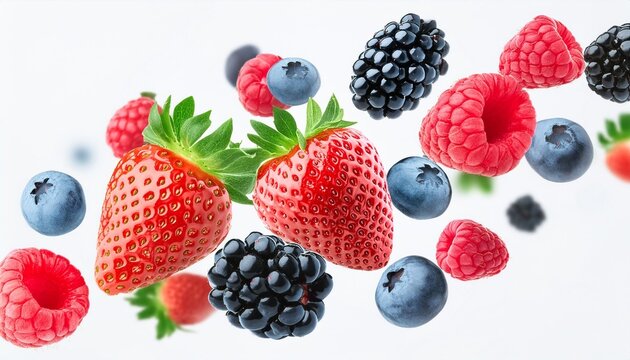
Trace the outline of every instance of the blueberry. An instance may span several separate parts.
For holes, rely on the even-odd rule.
[[[245,45],[236,49],[229,54],[226,61],[225,68],[225,75],[229,82],[232,86],[236,86],[237,81],[239,72],[243,65],[249,60],[255,57],[259,54],[259,50],[256,46],[252,45]]]
[[[565,182],[572,181],[582,176],[589,168],[593,159],[593,148],[592,143],[587,133],[578,123],[562,118],[553,118],[538,122],[530,149],[526,154],[526,158],[532,168],[545,179],[555,182]]]
[[[408,256],[399,260],[388,267],[381,277],[376,290],[375,297],[377,307],[386,320],[397,326],[404,327],[418,327],[432,320],[443,308],[446,302],[448,294],[446,279],[442,271],[433,263],[425,258],[418,256]]]
[[[412,156],[399,161],[390,169],[387,175],[387,182],[394,206],[405,215],[417,219],[430,219],[441,215],[448,207],[451,200],[452,190],[448,177],[438,165],[425,157]]]
[[[85,145],[78,145],[72,149],[72,159],[74,163],[80,166],[84,166],[89,165],[92,159],[92,152],[89,146]]]
[[[66,174],[54,171],[48,171],[39,174],[30,179],[23,191],[21,199],[21,205],[23,216],[31,227],[39,233],[50,236],[57,236],[70,232],[80,225],[85,215],[86,207],[83,189],[77,180]]]
[[[319,74],[315,66],[306,60],[298,58],[285,58],[273,65],[270,69],[267,75],[267,82],[269,89],[274,97],[283,104],[294,106],[304,104],[308,101],[308,99],[315,96],[320,86],[320,79]]]

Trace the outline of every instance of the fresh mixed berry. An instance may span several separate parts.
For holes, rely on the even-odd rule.
[[[280,339],[290,336],[303,336],[312,332],[324,314],[325,307],[323,301],[331,292],[333,285],[332,277],[326,271],[326,261],[318,254],[307,251],[297,244],[287,244],[279,238],[275,236],[252,232],[244,240],[234,239],[228,241],[223,248],[215,253],[215,263],[208,273],[209,280],[214,288],[209,295],[210,302],[216,309],[225,310],[230,322],[235,326],[246,329],[263,338]]]
[[[584,54],[584,58],[586,62],[586,68],[585,73],[589,88],[605,99],[619,103],[630,101],[630,22],[619,26],[614,26],[602,34],[585,49]]]
[[[438,28],[435,20],[422,19],[418,15],[410,13],[402,17],[400,22],[391,21],[381,30],[377,31],[366,44],[366,48],[353,65],[353,76],[349,87],[353,94],[353,103],[360,110],[365,110],[373,119],[380,119],[384,117],[395,118],[399,117],[403,111],[416,109],[420,99],[429,96],[433,84],[448,71],[448,64],[444,58],[449,53],[449,45],[444,38],[445,33]]]
[[[517,229],[529,232],[535,231],[538,226],[540,226],[545,219],[545,214],[539,203],[534,200],[532,196],[528,195],[519,198],[509,206],[507,213],[510,223]]]

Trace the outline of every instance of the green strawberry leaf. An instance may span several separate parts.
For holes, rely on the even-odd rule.
[[[598,133],[598,140],[600,144],[602,147],[606,148],[610,147],[613,143],[612,141],[605,137],[605,135],[601,133]]]
[[[208,111],[204,113],[185,119],[181,125],[181,137],[183,145],[187,147],[191,147],[208,129],[211,125],[210,115],[212,111]]]
[[[290,138],[284,135],[279,131],[261,122],[255,120],[251,120],[250,123],[252,127],[257,134],[264,139],[273,139],[285,147],[292,147],[296,142]]]
[[[275,107],[274,106],[273,112],[274,120],[274,124],[277,130],[286,137],[290,140],[294,141],[297,140],[296,134],[298,130],[296,122],[292,115],[288,111]],[[255,128],[254,130],[258,132]]]
[[[143,133],[145,142],[163,147],[198,165],[203,171],[218,178],[226,188],[234,202],[250,204],[252,202],[246,197],[253,189],[257,170],[261,162],[268,158],[268,152],[249,149],[240,149],[240,143],[232,142],[233,124],[230,118],[209,134],[204,136],[212,124],[210,119],[211,111],[207,111],[198,115],[194,115],[195,106],[194,99],[190,97],[183,100],[175,106],[171,118],[170,109],[170,96],[163,107],[162,113],[159,113],[157,103],[152,107],[149,117],[149,123]],[[286,144],[292,141],[285,137]]]
[[[479,175],[471,174],[463,172],[458,173],[457,183],[459,188],[464,192],[469,192],[475,189],[479,189],[483,193],[488,194],[492,192],[494,187],[494,179],[491,177],[487,177]]]
[[[608,134],[613,140],[617,139],[620,135],[617,129],[615,122],[611,120],[607,119],[605,121],[606,130]]]
[[[303,134],[298,130],[296,130],[296,135],[300,149],[305,150],[306,148],[306,140]]]
[[[180,135],[180,130],[185,120],[193,117],[194,113],[195,105],[194,99],[191,95],[190,97],[186,98],[176,105],[173,112],[173,117],[175,132],[178,135]]]
[[[321,116],[322,118],[322,113],[321,109],[317,103],[310,97],[307,104],[307,115],[306,128],[309,129],[315,128],[315,124],[320,122]]]
[[[621,131],[625,134],[630,134],[630,113],[624,113],[619,116],[619,120]]]
[[[130,304],[142,308],[137,314],[137,318],[140,320],[157,319],[156,330],[156,338],[161,339],[170,336],[179,328],[169,317],[166,309],[160,299],[160,292],[163,282],[159,282],[135,291],[130,297],[126,299]]]

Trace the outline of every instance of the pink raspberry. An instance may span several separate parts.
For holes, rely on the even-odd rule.
[[[0,264],[0,336],[10,342],[21,347],[39,347],[57,342],[73,333],[89,310],[88,289],[80,273],[68,260],[49,251],[30,248],[12,251]]]
[[[513,169],[525,154],[530,146],[536,125],[535,111],[528,96],[515,79],[497,74],[476,74],[458,81],[448,90],[441,94],[436,105],[431,109],[423,121],[420,132],[420,140],[424,153],[433,160],[449,167],[472,174],[487,176],[501,175]]]
[[[273,115],[273,107],[285,109],[290,107],[275,99],[271,93],[267,85],[266,79],[268,71],[274,64],[283,58],[276,55],[268,54],[260,54],[245,63],[240,70],[236,85],[239,96],[239,99],[247,111],[258,116],[269,116]]]
[[[498,274],[506,267],[509,257],[507,249],[503,241],[493,232],[472,220],[455,220],[448,224],[441,235],[437,245],[437,262],[440,268],[455,278],[461,280],[473,280]]]
[[[571,33],[561,22],[542,15],[535,18],[524,26],[517,35],[510,40],[506,45],[500,59],[499,69],[502,74],[515,77],[525,88],[545,88],[569,83],[580,76],[584,70],[585,64],[582,49]]]
[[[147,125],[150,111],[155,102],[154,98],[156,94],[148,93],[142,93],[140,98],[130,101],[116,112],[110,121],[107,128],[106,135],[106,142],[112,149],[115,156],[119,158],[129,151],[144,144],[143,132]],[[161,108],[158,108],[161,113]]]

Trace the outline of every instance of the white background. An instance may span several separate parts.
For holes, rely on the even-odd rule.
[[[604,153],[596,143],[593,166],[584,177],[569,184],[556,184],[543,181],[525,163],[499,179],[493,196],[455,192],[449,210],[435,221],[414,221],[396,212],[393,260],[416,253],[434,260],[435,245],[442,228],[452,219],[472,218],[500,234],[508,246],[511,260],[504,272],[493,278],[463,283],[449,277],[449,300],[441,314],[429,324],[413,330],[390,326],[379,314],[372,298],[381,271],[366,273],[330,265],[336,287],[326,302],[327,314],[310,336],[279,341],[264,340],[231,326],[220,312],[190,333],[180,333],[160,343],[154,340],[154,322],[136,322],[135,311],[120,297],[108,297],[95,286],[92,272],[101,203],[107,182],[116,162],[105,142],[105,127],[115,110],[144,90],[156,91],[161,102],[170,93],[177,100],[195,94],[199,110],[212,107],[215,124],[233,116],[237,138],[244,138],[251,116],[244,111],[223,75],[224,59],[232,49],[245,43],[254,43],[267,52],[306,58],[317,65],[323,81],[317,99],[324,103],[334,91],[346,109],[347,119],[360,121],[357,127],[377,145],[386,169],[403,157],[421,153],[417,133],[422,119],[439,94],[459,78],[475,73],[497,71],[499,55],[504,44],[533,16],[544,13],[564,22],[583,47],[612,25],[629,22],[630,1],[542,2],[416,0],[371,2],[227,1],[220,2],[148,1],[116,2],[0,2],[0,164],[0,259],[14,248],[45,247],[67,257],[81,270],[90,288],[91,310],[75,334],[56,345],[40,349],[20,349],[0,340],[0,359],[129,359],[136,358],[239,359],[243,358],[348,359],[629,359],[630,311],[628,208],[630,185],[614,178],[604,166]],[[352,63],[374,31],[410,11],[437,20],[451,46],[449,71],[416,110],[394,120],[375,121],[352,107],[348,88]],[[33,232],[22,219],[19,196],[29,177],[45,169],[69,172],[83,184],[88,204],[86,219],[75,232],[51,239]],[[552,89],[530,91],[539,119],[560,116],[582,123],[593,139],[603,127],[603,119],[630,110],[630,106],[603,101],[588,89],[583,76],[571,84]],[[549,219],[534,235],[518,232],[508,224],[505,209],[516,197],[529,193],[542,203]],[[263,228],[252,208],[236,205],[230,237],[241,237]],[[79,167],[70,160],[70,150],[78,144],[89,144],[95,157],[89,166]],[[203,275],[212,264],[211,256],[189,269]],[[292,110],[303,125],[304,106]]]

